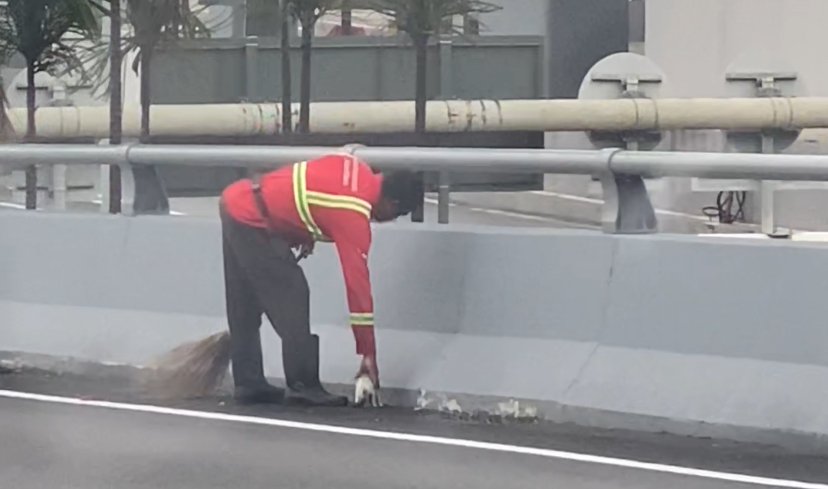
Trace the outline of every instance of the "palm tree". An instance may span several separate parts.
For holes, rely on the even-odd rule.
[[[142,110],[141,137],[149,137],[151,96],[150,88],[152,59],[156,48],[162,43],[183,38],[192,38],[200,36],[209,36],[209,30],[190,9],[189,0],[126,0],[127,18],[134,30],[134,38],[130,39],[128,52],[137,48],[138,54],[133,65],[134,72],[141,74],[140,86]]]
[[[122,17],[121,0],[90,0],[95,8],[100,11],[110,19],[109,65],[108,92],[110,96],[110,128],[109,145],[118,145],[122,143],[123,114],[122,93],[122,81],[123,53],[120,48],[122,43]],[[121,213],[121,168],[117,165],[110,165],[109,178],[109,212],[114,214]],[[108,3],[108,9],[104,3]]]
[[[109,0],[110,6],[110,79],[109,83],[110,103],[110,133],[109,144],[118,145],[122,144],[123,121],[122,86],[121,76],[123,61],[123,54],[120,48],[121,44],[122,17],[121,0]],[[109,175],[109,212],[114,214],[121,213],[121,205],[122,195],[120,166],[111,164]]]
[[[122,17],[121,0],[100,0],[109,4],[109,10],[101,3],[93,2],[93,5],[110,18],[109,84],[108,89],[110,96],[110,134],[109,141],[110,145],[120,145],[122,141],[123,115],[122,92],[122,83],[121,79],[123,60],[123,53],[121,49],[122,39]],[[109,212],[114,214],[121,213],[121,168],[117,165],[111,165],[109,175]]]
[[[455,16],[469,17],[501,10],[500,6],[481,0],[366,0],[371,9],[389,17],[398,31],[407,34],[414,46],[416,59],[415,90],[415,133],[421,134],[426,132],[428,45],[429,40],[433,35],[463,33],[451,22]],[[423,211],[422,206],[412,214],[412,221],[423,222]]]
[[[141,128],[139,141],[146,142],[150,135],[151,81],[152,58],[156,48],[163,42],[209,35],[209,30],[190,9],[189,0],[126,0],[127,17],[134,30],[135,35],[128,50],[137,49],[138,53],[132,68],[140,74]],[[142,166],[133,168],[136,186],[134,208],[135,212],[142,213],[154,212],[169,213],[169,204],[165,189],[154,166]]]
[[[146,142],[150,136],[151,82],[151,68],[154,51],[159,45],[171,43],[183,38],[208,37],[211,31],[198,17],[201,10],[193,11],[188,0],[122,0],[124,17],[131,27],[132,35],[120,38],[120,50],[115,54],[114,36],[110,43],[101,43],[85,48],[84,61],[84,72],[86,80],[92,82],[96,91],[101,89],[113,98],[115,94],[103,87],[116,88],[121,84],[113,81],[111,76],[120,76],[119,58],[136,52],[132,68],[135,73],[140,73],[141,129],[139,141]],[[134,165],[133,172],[135,187],[135,200],[132,207],[135,213],[169,213],[169,204],[165,189],[154,166],[150,165]],[[109,78],[106,68],[110,64]],[[115,128],[117,122],[113,121],[111,127]],[[112,115],[117,112],[111,108]]]
[[[94,8],[90,0],[7,0],[0,19],[3,25],[0,29],[0,50],[7,52],[18,51],[26,60],[27,82],[27,128],[25,141],[32,141],[36,136],[35,112],[36,108],[36,96],[35,75],[40,72],[54,72],[60,67],[66,67],[68,72],[79,68],[79,60],[76,54],[67,43],[67,36],[74,35],[86,38],[100,36],[100,25]],[[26,169],[26,209],[36,209],[37,174],[35,165],[29,165]]]

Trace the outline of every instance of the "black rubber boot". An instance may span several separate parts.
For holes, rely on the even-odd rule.
[[[319,378],[319,337],[312,334],[300,340],[290,341],[282,341],[283,362],[287,387],[285,395],[285,403],[291,405],[314,406],[348,406],[348,397],[331,394],[324,389]]]
[[[267,383],[263,385],[254,387],[238,387],[234,389],[234,399],[236,403],[245,405],[258,404],[282,404],[286,395],[284,390]]]
[[[266,381],[263,370],[262,353],[260,334],[258,330],[240,332],[230,338],[233,338],[232,359],[232,369],[234,381],[234,401],[240,404],[255,404],[282,403],[284,399],[284,390],[271,385]]]

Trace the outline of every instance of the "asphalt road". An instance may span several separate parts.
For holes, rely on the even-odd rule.
[[[182,401],[167,413],[142,413],[139,400],[106,380],[19,374],[0,375],[0,476],[3,488],[30,489],[49,487],[72,489],[118,489],[305,488],[382,489],[405,488],[540,488],[561,487],[575,489],[689,489],[767,487],[828,488],[798,484],[801,480],[828,483],[827,456],[792,452],[779,448],[657,435],[604,431],[549,425],[487,425],[395,408],[378,410],[349,408],[310,410],[253,407],[241,408],[223,400]],[[634,468],[592,459],[584,461],[567,459],[571,453],[624,458],[611,460],[651,462],[718,471],[710,479],[689,471],[677,475],[652,468]],[[112,400],[126,403],[101,406],[64,404],[53,399],[10,399],[14,392],[33,393]],[[743,476],[781,477],[780,484],[759,483]],[[499,450],[483,449],[474,442],[501,443]],[[740,482],[728,481],[726,472],[739,474]],[[521,453],[525,447],[538,449],[538,453]]]
[[[4,433],[0,451],[4,486],[19,489],[54,487],[86,489],[163,487],[168,488],[334,488],[360,489],[423,488],[546,488],[550,487],[593,488],[704,488],[725,487],[721,482],[551,460],[542,457],[358,437],[287,428],[253,426],[229,422],[196,420],[153,414],[118,412],[104,409],[67,406],[6,399],[0,402],[0,432]]]

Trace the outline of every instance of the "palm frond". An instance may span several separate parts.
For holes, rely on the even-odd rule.
[[[109,42],[99,42],[97,43],[78,43],[73,47],[80,61],[80,67],[78,71],[82,84],[88,85],[93,96],[102,97],[108,97],[110,93],[109,81],[110,73],[110,55],[112,47]],[[136,51],[138,47],[133,37],[123,37],[120,49],[122,54]]]
[[[154,49],[162,45],[170,45],[181,39],[209,37],[214,27],[203,22],[200,16],[207,7],[202,6],[192,10],[186,0],[125,0],[122,12],[122,25],[129,26],[130,34],[122,36],[120,49],[123,57],[134,53],[134,59],[130,68],[138,75],[144,49]],[[98,96],[109,96],[109,60],[112,47],[107,37],[90,44],[86,39],[75,47],[82,61],[81,74],[82,80],[93,87],[92,93]],[[110,0],[94,0],[100,5]]]
[[[18,51],[29,61],[35,64],[36,71],[50,71],[59,65],[77,65],[77,59],[66,41],[67,37],[77,37],[94,39],[100,37],[101,27],[92,4],[87,0],[8,0],[0,27],[0,51]]]

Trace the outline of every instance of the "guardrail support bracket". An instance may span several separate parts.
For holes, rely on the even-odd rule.
[[[642,177],[635,175],[616,174],[608,172],[600,176],[604,198],[604,203],[602,211],[602,228],[605,233],[612,234],[646,234],[657,233],[658,224],[654,209]]]

